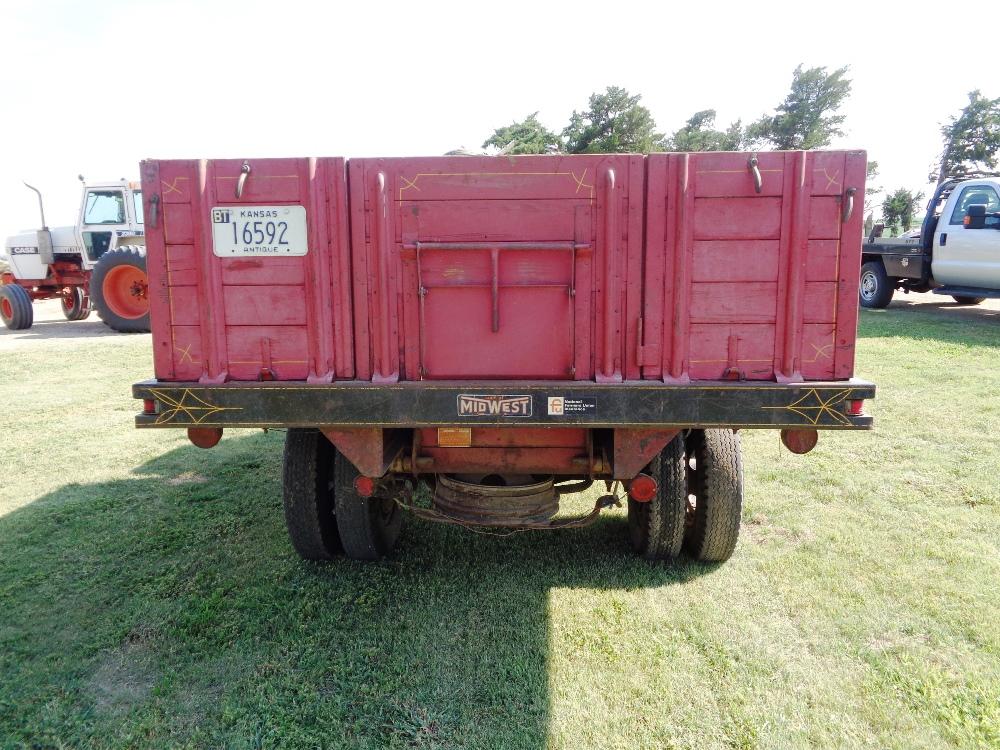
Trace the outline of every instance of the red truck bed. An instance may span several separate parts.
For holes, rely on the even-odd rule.
[[[743,153],[567,156],[352,159],[254,159],[241,199],[234,196],[242,161],[146,161],[142,168],[146,201],[155,200],[147,243],[158,381],[221,382],[247,380],[352,380],[518,379],[595,381],[800,380],[846,379],[852,376],[862,218],[860,208],[844,221],[845,190],[863,188],[865,157],[861,152],[790,152],[759,154],[760,193]],[[309,219],[309,253],[294,257],[215,257],[209,229],[213,206],[304,205]]]
[[[865,168],[864,152],[810,152],[351,159],[150,160],[141,164],[156,379],[135,385],[134,394],[146,402],[139,427],[187,427],[196,443],[214,443],[225,426],[319,428],[364,477],[509,472],[631,480],[675,437],[713,428],[773,427],[783,429],[792,449],[811,449],[816,429],[864,429],[872,424],[861,403],[875,394],[873,385],[853,379]]]

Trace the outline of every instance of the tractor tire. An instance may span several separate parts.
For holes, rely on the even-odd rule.
[[[402,510],[394,499],[386,497],[361,497],[356,492],[354,481],[361,473],[338,452],[335,461],[335,494],[337,523],[342,547],[347,557],[357,560],[375,561],[383,558],[393,550],[400,534],[402,519]]]
[[[0,285],[0,318],[9,330],[24,330],[30,328],[33,322],[33,313],[32,298],[25,289],[15,284]]]
[[[648,466],[647,471],[656,481],[658,485],[656,496],[649,502],[640,502],[628,497],[628,523],[631,546],[635,552],[650,560],[670,559],[680,553],[684,537],[687,500],[685,440],[681,434],[674,438]]]
[[[334,475],[337,450],[319,430],[291,428],[286,433],[283,462],[283,502],[286,525],[293,546],[300,556],[308,560],[330,560],[341,548],[335,512],[335,486]]]
[[[694,503],[688,505],[688,520],[684,543],[685,551],[696,560],[707,562],[723,562],[733,554],[739,536],[743,499],[743,472],[740,436],[730,430],[711,429],[707,430],[694,430],[688,435],[687,448],[691,460],[688,465],[688,491],[694,498]]]
[[[859,301],[861,306],[870,309],[884,309],[889,305],[893,297],[894,289],[881,261],[876,260],[865,263],[860,270]]]
[[[953,298],[958,305],[978,305],[985,301],[986,297],[978,297],[959,295],[952,295]]]
[[[90,291],[93,306],[104,323],[113,330],[120,332],[150,332],[148,282],[145,256],[133,249],[116,249],[101,256],[91,278]]]
[[[86,319],[91,313],[90,299],[82,287],[71,287],[68,293],[64,294],[61,298],[61,307],[65,318],[70,321],[78,321]]]

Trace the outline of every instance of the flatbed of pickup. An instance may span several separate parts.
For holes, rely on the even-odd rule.
[[[876,256],[882,260],[888,277],[915,279],[921,279],[929,277],[931,257],[924,249],[920,237],[880,238],[862,243],[862,254],[864,263]]]

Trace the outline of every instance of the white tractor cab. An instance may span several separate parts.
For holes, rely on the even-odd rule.
[[[46,224],[40,191],[24,183],[38,194],[42,228],[8,237],[2,251],[11,269],[0,277],[0,318],[8,329],[28,329],[33,323],[32,301],[61,297],[64,315],[69,320],[81,320],[89,316],[92,306],[107,325],[116,331],[137,332],[149,330],[149,311],[141,194],[138,182],[121,181],[84,184],[77,225],[50,229]]]

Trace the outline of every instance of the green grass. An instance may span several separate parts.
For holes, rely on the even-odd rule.
[[[0,747],[456,748],[987,748],[1000,746],[1000,319],[955,320],[939,311],[891,310],[862,318],[858,373],[879,383],[874,433],[824,433],[815,452],[802,458],[783,451],[773,432],[744,432],[747,494],[744,533],[733,560],[724,565],[646,564],[627,553],[622,512],[584,530],[498,539],[407,519],[397,556],[383,564],[307,564],[296,558],[284,533],[280,503],[280,433],[236,431],[210,452],[190,447],[178,431],[133,431],[129,384],[151,371],[144,339],[120,343],[38,340],[3,353],[0,365],[0,639]]]

